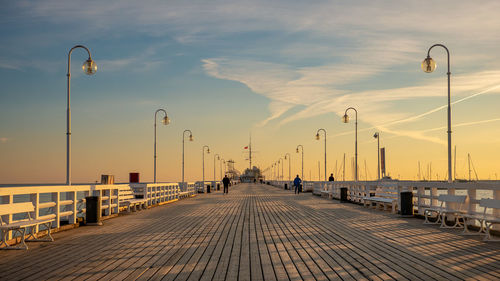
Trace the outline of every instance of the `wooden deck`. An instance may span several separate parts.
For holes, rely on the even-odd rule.
[[[367,209],[353,204],[342,204],[313,196],[309,193],[298,195],[269,186],[241,184],[231,188],[228,196],[219,192],[202,195],[163,206],[121,216],[107,221],[100,227],[85,227],[54,234],[54,243],[29,243],[30,251],[0,251],[0,280],[7,280],[137,280],[360,280],[462,280],[467,279],[500,280],[500,243],[483,243],[476,237],[459,236],[460,230],[442,230],[435,226],[422,225],[423,219],[403,219],[386,212]]]

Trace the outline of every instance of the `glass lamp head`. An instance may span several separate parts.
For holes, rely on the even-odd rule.
[[[84,62],[82,66],[82,70],[88,75],[91,75],[95,74],[97,70],[97,66],[94,61],[90,58]]]
[[[194,136],[193,138],[192,134],[190,134],[189,139],[189,141],[194,141]]]
[[[296,153],[299,153],[299,149],[297,147],[296,149]]]
[[[342,122],[344,123],[348,123],[349,121],[349,117],[346,113],[342,118]]]
[[[376,133],[375,133],[373,137],[376,138],[380,137],[379,136],[378,132]]]
[[[429,73],[433,72],[436,68],[436,64],[434,60],[430,57],[429,56],[422,62],[421,67],[424,72]]]
[[[287,160],[287,155],[286,156],[285,154],[284,159]]]
[[[210,150],[211,149],[207,148],[207,153],[210,154]]]
[[[166,125],[170,124],[170,120],[167,115],[162,119],[162,123],[165,125]]]
[[[318,132],[315,137],[316,137],[316,140],[320,140],[320,136]],[[298,152],[298,151],[297,150],[297,152]]]

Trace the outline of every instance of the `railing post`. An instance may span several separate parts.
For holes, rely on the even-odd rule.
[[[430,202],[430,206],[433,207],[437,206],[439,204],[438,201],[437,196],[438,198],[438,191],[437,187],[432,187],[431,185],[430,190],[430,197],[431,195]]]
[[[0,197],[2,202],[0,203],[5,204],[12,204],[13,202],[13,195],[5,195],[7,196],[2,196]],[[2,216],[2,221],[8,224],[10,224],[12,221],[12,214],[10,214]],[[6,238],[8,240],[12,239],[12,231],[9,231]]]
[[[52,195],[52,202],[55,202],[56,204],[54,207],[56,217],[55,218],[55,224],[53,224],[54,229],[55,228],[59,228],[60,226],[60,192],[53,192]]]
[[[424,211],[425,199],[424,197],[425,193],[425,187],[421,186],[420,185],[417,189],[417,199],[418,207],[417,205],[419,215],[424,215]],[[428,201],[431,203],[432,206],[432,199]]]
[[[468,197],[466,203],[468,206],[468,213],[471,214],[476,212],[476,200],[477,192],[476,188],[468,188],[467,193],[468,191]]]
[[[500,189],[496,189],[494,190],[493,191],[493,195],[494,199],[499,200],[500,200]],[[498,218],[499,216],[500,218],[500,209],[493,209],[493,215]],[[495,230],[500,230],[500,225],[498,224],[494,224],[492,228]]]
[[[34,216],[31,217],[36,220],[37,219],[39,218],[39,193],[33,193],[31,194],[30,195],[30,200],[34,206]],[[36,233],[39,232],[39,226],[38,224],[35,228],[35,231]]]

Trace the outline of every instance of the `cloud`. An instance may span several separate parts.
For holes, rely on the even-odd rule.
[[[6,137],[0,137],[0,143],[5,143],[10,140]]]

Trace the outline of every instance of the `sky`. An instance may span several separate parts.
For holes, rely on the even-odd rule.
[[[479,179],[496,179],[500,168],[500,79],[500,22],[498,1],[232,1],[0,1],[0,184],[18,183],[64,183],[66,174],[66,75],[69,50],[79,43],[89,48],[98,67],[96,75],[86,76],[80,68],[88,56],[83,49],[75,49],[71,57],[72,182],[96,182],[104,174],[113,174],[118,182],[128,181],[128,172],[140,172],[142,181],[153,181],[153,127],[155,110],[164,107],[172,121],[169,126],[158,126],[158,182],[181,181],[182,132],[186,129],[193,131],[194,141],[185,145],[186,181],[202,180],[202,147],[207,144],[213,153],[205,155],[205,179],[213,180],[215,155],[234,160],[236,168],[242,171],[249,165],[244,149],[252,134],[253,164],[264,170],[289,153],[291,161],[283,160],[285,179],[290,165],[292,176],[301,170],[300,154],[294,152],[298,144],[304,145],[304,176],[307,181],[324,177],[324,139],[315,140],[316,131],[323,127],[327,132],[327,172],[342,178],[342,164],[345,153],[345,180],[353,179],[354,135],[354,117],[350,111],[351,123],[341,123],[341,117],[349,106],[358,110],[358,163],[361,180],[377,178],[377,141],[372,136],[379,131],[381,147],[386,147],[387,173],[394,178],[413,180],[420,178],[443,180],[447,173],[447,103],[446,50],[439,47],[433,48],[430,55],[438,65],[434,73],[424,73],[419,66],[433,44],[444,44],[450,51],[452,120],[452,146],[456,153],[456,178],[468,178],[468,153]],[[216,161],[216,176],[221,175]]]

